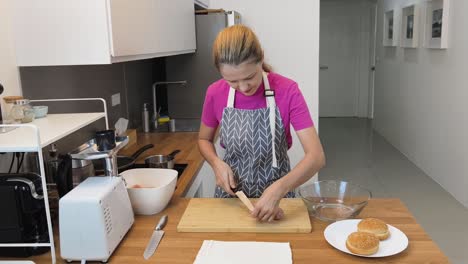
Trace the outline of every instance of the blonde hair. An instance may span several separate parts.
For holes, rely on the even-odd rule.
[[[263,50],[257,37],[253,31],[248,27],[244,25],[235,25],[222,30],[217,36],[213,45],[213,55],[214,63],[219,71],[221,64],[238,65],[244,62],[258,63],[264,61],[264,55]],[[272,70],[270,66],[264,63],[262,65],[263,71],[269,72]]]

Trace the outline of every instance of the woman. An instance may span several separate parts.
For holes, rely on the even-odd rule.
[[[208,87],[204,104],[198,144],[201,153],[215,171],[217,186],[214,197],[235,197],[235,191],[241,190],[249,197],[259,198],[251,215],[262,221],[271,221],[282,217],[283,213],[278,205],[282,197],[294,197],[294,189],[312,177],[326,163],[323,150],[305,101],[296,82],[271,71],[264,61],[263,51],[256,36],[247,26],[237,25],[225,29],[218,34],[213,46],[214,63],[223,78]],[[291,170],[287,151],[292,143],[290,131],[290,123],[294,127],[305,153],[301,161]],[[219,125],[221,144],[227,150],[223,161],[218,157],[213,144],[214,136]]]

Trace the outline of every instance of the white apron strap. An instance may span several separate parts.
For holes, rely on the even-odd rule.
[[[269,113],[270,127],[272,139],[272,167],[276,168],[278,167],[276,155],[275,141],[276,129],[275,122],[276,124],[276,105],[274,95],[275,97],[274,91],[270,89],[270,87],[266,72],[263,72],[263,80],[265,91],[265,95],[267,102],[267,106],[269,109]],[[235,92],[235,88],[230,87],[228,98],[227,107],[234,108]]]
[[[275,145],[276,125],[275,127],[276,119],[276,108],[275,97],[274,91],[270,89],[270,87],[266,72],[263,72],[263,79],[265,91],[265,96],[267,100],[267,106],[269,109],[270,128],[271,132],[272,140],[272,167],[277,168],[278,166],[277,162]]]
[[[235,89],[231,87],[230,86],[228,97],[227,107],[233,108],[234,107],[235,93]]]

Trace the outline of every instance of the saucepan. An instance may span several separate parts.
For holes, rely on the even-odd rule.
[[[132,155],[130,157],[126,156],[117,156],[117,161],[118,169],[119,173],[125,171],[125,170],[133,168],[136,160],[142,153],[154,147],[154,145],[152,144],[147,144],[139,149]],[[94,167],[97,175],[104,174],[104,164],[103,160],[93,160]]]
[[[145,163],[148,168],[160,168],[173,169],[174,167],[174,157],[176,154],[180,152],[180,150],[176,150],[167,155],[155,155],[149,156],[145,159]]]

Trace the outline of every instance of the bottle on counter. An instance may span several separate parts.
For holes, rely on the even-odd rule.
[[[49,149],[49,153],[48,160],[46,164],[46,179],[48,183],[56,183],[56,181],[58,170],[59,160],[58,155],[58,151],[55,143],[51,144],[51,148]]]
[[[149,105],[148,103],[144,103],[143,106],[142,117],[142,121],[143,131],[146,133],[150,131],[150,118],[149,109]]]
[[[171,132],[175,132],[176,130],[176,128],[175,119],[170,119],[169,124],[169,131]]]

